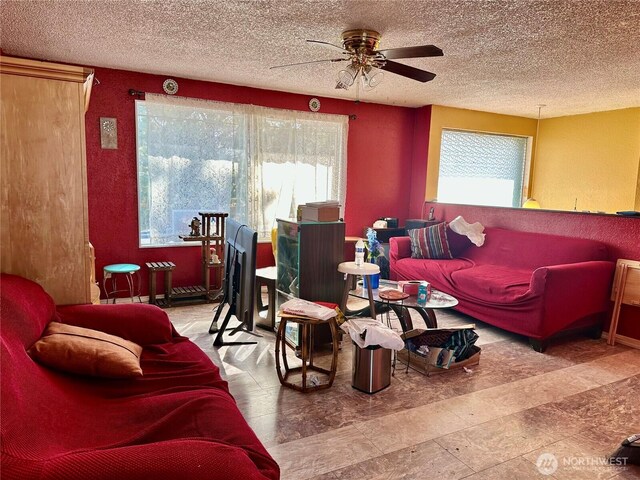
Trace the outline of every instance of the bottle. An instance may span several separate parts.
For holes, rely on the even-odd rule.
[[[362,239],[359,239],[357,243],[356,242],[355,253],[355,263],[357,267],[363,266],[362,265],[364,261],[364,243]]]

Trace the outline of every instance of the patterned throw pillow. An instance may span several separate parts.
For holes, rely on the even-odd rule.
[[[443,222],[429,227],[418,229],[409,230],[408,234],[411,240],[411,257],[419,259],[449,259],[453,258],[449,245],[446,232],[446,223]]]

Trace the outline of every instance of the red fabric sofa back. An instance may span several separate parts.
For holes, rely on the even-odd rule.
[[[525,232],[495,228],[485,228],[485,244],[481,247],[471,246],[461,253],[461,257],[467,258],[479,264],[503,265],[516,268],[529,269],[533,270],[539,267],[596,260],[609,260],[608,250],[605,244],[592,240],[537,233]]]
[[[24,347],[28,348],[39,339],[49,322],[55,317],[56,307],[51,297],[36,283],[15,275],[2,274],[1,306],[2,320],[1,328],[3,340],[6,336],[11,339],[11,343],[17,342]]]
[[[198,346],[176,333],[163,310],[151,305],[132,304],[116,305],[81,305],[56,308],[50,296],[37,284],[17,276],[2,274],[0,278],[0,399],[0,436],[2,479],[101,479],[123,478],[141,480],[156,480],[162,478],[218,479],[279,479],[279,469],[243,418],[216,367]],[[47,324],[53,319],[122,335],[144,346],[141,362],[145,375],[131,379],[104,379],[66,374],[43,366],[33,361],[26,351],[39,339]]]
[[[68,408],[79,400],[80,392],[69,379],[37,364],[29,357],[27,350],[40,337],[46,326],[55,316],[55,305],[52,299],[39,285],[20,277],[2,274],[0,301],[1,381],[1,430],[3,451],[20,459],[26,472],[31,470],[24,458],[31,456],[34,460],[40,457],[60,453],[61,444],[67,435],[64,428],[59,428],[57,432],[51,428],[51,435],[40,435],[58,423],[70,422]],[[3,464],[11,460],[3,456]]]

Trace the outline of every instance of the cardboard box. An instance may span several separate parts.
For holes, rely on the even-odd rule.
[[[300,205],[301,213],[301,219],[305,221],[330,222],[339,220],[340,210],[340,206],[330,206],[316,207],[304,205]]]
[[[474,346],[471,348],[476,352],[465,360],[458,362],[452,362],[449,366],[449,368],[442,368],[435,365],[435,358],[437,358],[437,353],[431,354],[442,349],[431,349],[427,357],[420,355],[414,352],[410,352],[405,349],[398,352],[398,359],[402,364],[407,365],[409,363],[410,368],[427,375],[441,373],[453,370],[458,370],[463,367],[467,366],[467,367],[479,364],[481,351],[480,347]],[[410,363],[408,358],[409,354],[411,358]]]
[[[442,348],[431,347],[427,355],[421,355],[415,352],[409,352],[406,348],[398,352],[397,357],[399,361],[405,365],[409,365],[413,369],[417,371],[428,375],[432,374],[441,373],[451,370],[458,370],[463,367],[467,366],[478,365],[480,360],[481,348],[474,345],[471,347],[472,353],[467,359],[457,362],[452,361],[446,368],[437,366],[436,362]],[[411,338],[425,331],[420,329],[414,329],[402,335],[403,339],[407,338]],[[455,328],[474,328],[476,325],[468,325]],[[451,330],[446,328],[442,330]]]

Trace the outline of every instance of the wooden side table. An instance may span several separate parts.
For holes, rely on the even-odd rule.
[[[328,388],[332,385],[337,371],[338,341],[337,325],[335,316],[327,321],[284,314],[280,314],[280,322],[276,337],[275,354],[277,375],[281,384],[298,391],[307,392]],[[319,367],[313,363],[314,344],[313,339],[315,326],[328,323],[330,328],[332,343],[332,361],[329,370]],[[286,350],[288,344],[286,340],[286,326],[288,322],[299,323],[301,331],[301,339],[300,358],[302,362],[302,366],[291,368],[288,364]],[[313,383],[306,377],[309,370],[328,375],[327,381],[322,383]],[[298,372],[301,372],[301,384],[294,383],[289,380],[289,376]],[[284,374],[281,368],[281,359],[284,366]]]
[[[149,304],[155,304],[162,307],[167,306],[171,306],[172,276],[172,272],[176,267],[173,262],[147,262],[146,265],[149,270]],[[156,279],[157,272],[165,272],[164,281],[164,299],[156,300],[157,284],[157,277]]]
[[[619,317],[622,304],[640,306],[640,261],[624,259],[618,259],[616,267],[612,292],[612,300],[614,300],[614,306],[608,338],[608,344],[614,345],[618,324]]]
[[[256,270],[256,310],[255,321],[256,325],[267,329],[273,331],[275,327],[276,281],[277,269],[274,265],[269,267],[261,268]],[[268,304],[265,305],[262,300],[262,286],[267,286]],[[259,313],[266,311],[266,318]]]

